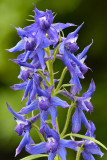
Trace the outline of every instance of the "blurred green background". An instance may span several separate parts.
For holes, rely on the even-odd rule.
[[[23,150],[21,154],[15,158],[14,156],[15,152],[15,149],[18,145],[22,137],[18,137],[14,130],[16,124],[13,118],[12,114],[9,113],[6,107],[6,101],[10,104],[15,111],[19,111],[19,109],[25,104],[21,104],[21,98],[23,94],[23,91],[13,91],[8,87],[14,84],[19,83],[17,77],[19,73],[19,69],[18,65],[12,63],[9,59],[16,58],[19,53],[8,53],[5,49],[13,47],[19,40],[19,38],[16,31],[12,25],[15,25],[17,27],[25,27],[31,23],[24,19],[30,19],[28,15],[33,14],[32,10],[34,9],[33,2],[39,10],[44,10],[49,9],[57,13],[54,22],[62,22],[66,23],[68,22],[73,23],[79,25],[84,21],[85,23],[79,33],[78,43],[81,51],[87,45],[91,43],[93,38],[94,42],[87,54],[88,56],[86,63],[93,71],[88,71],[85,76],[86,78],[80,82],[83,84],[83,90],[81,94],[87,90],[92,77],[94,79],[96,86],[96,90],[91,101],[94,107],[94,109],[91,115],[87,115],[88,119],[92,120],[95,124],[97,129],[95,133],[97,135],[97,139],[107,146],[107,110],[106,106],[107,88],[107,52],[106,54],[107,46],[107,1],[105,0],[100,1],[96,0],[50,0],[17,0],[19,1],[11,0],[0,0],[0,160],[18,160],[28,154]],[[66,114],[64,113],[68,110],[57,109],[60,114],[58,118],[61,123],[59,128],[62,129],[66,118]],[[62,71],[63,64],[57,61],[54,66],[56,71],[60,69]],[[75,153],[68,150],[67,160],[74,159],[73,156],[75,157]],[[107,152],[101,148],[101,149],[105,154],[101,160],[107,160]],[[72,27],[68,29],[65,29],[65,35],[74,30]],[[36,134],[34,135],[36,143],[40,141],[39,140]],[[70,80],[69,74],[67,74],[65,82]],[[69,132],[71,129],[71,125],[69,125]],[[101,158],[95,156],[97,160]],[[60,73],[56,76],[59,77]]]

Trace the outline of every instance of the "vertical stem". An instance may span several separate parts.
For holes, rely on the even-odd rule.
[[[61,160],[61,159],[58,155],[58,153],[54,159],[55,160]]]
[[[45,63],[47,63],[47,67],[50,75],[50,85],[54,85],[54,81],[53,68],[53,60],[49,60]],[[48,57],[50,57],[51,56],[49,47],[45,49],[46,52]]]
[[[67,68],[66,66],[63,70],[62,74],[61,75],[60,80],[55,90],[56,93],[58,90],[59,90],[62,83],[64,77],[67,70]]]
[[[76,156],[76,160],[80,160],[81,151],[83,151],[83,146],[85,142],[86,141],[84,141],[78,151]]]
[[[56,119],[56,123],[57,127],[58,127],[57,132],[60,133],[59,128],[58,117],[57,115]]]
[[[34,111],[30,112],[32,113],[32,117],[34,117]]]
[[[73,103],[71,107],[69,107],[67,114],[67,118],[65,124],[65,125],[62,132],[60,136],[61,136],[61,139],[63,137],[66,132],[66,131],[68,127],[69,122],[72,110],[75,105],[75,103]]]
[[[40,134],[39,128],[36,124],[32,124],[32,128],[33,126],[36,130],[42,142],[45,142],[44,138],[41,133]]]

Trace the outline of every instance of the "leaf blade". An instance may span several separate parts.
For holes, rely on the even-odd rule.
[[[99,141],[91,137],[86,136],[78,134],[75,134],[71,133],[72,136],[85,139],[92,141],[98,144],[106,150],[107,150],[107,147],[104,145]]]
[[[32,160],[43,157],[47,157],[49,155],[45,154],[38,154],[36,155],[31,155],[21,159],[19,160]]]

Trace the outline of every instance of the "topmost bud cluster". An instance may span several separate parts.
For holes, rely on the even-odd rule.
[[[81,122],[84,124],[87,130],[86,135],[90,137],[95,137],[94,133],[95,127],[93,123],[86,118],[84,111],[91,113],[93,107],[90,101],[92,95],[95,90],[95,85],[93,79],[92,79],[88,90],[80,97],[74,96],[81,91],[82,87],[80,83],[79,78],[83,79],[86,72],[87,72],[88,68],[84,62],[87,57],[86,54],[92,43],[86,47],[84,49],[80,54],[74,55],[74,54],[79,48],[76,42],[78,38],[78,32],[84,23],[77,27],[77,29],[73,32],[69,33],[67,37],[61,37],[60,32],[65,28],[76,25],[69,23],[64,24],[62,23],[53,23],[54,16],[50,10],[46,10],[46,12],[40,11],[35,7],[34,11],[35,15],[34,17],[35,21],[34,23],[22,29],[20,28],[16,28],[17,32],[21,39],[16,45],[16,46],[7,50],[10,52],[15,52],[24,50],[24,53],[20,54],[17,59],[11,60],[20,65],[20,73],[18,77],[24,83],[16,84],[10,88],[17,90],[24,89],[25,91],[22,101],[28,96],[28,99],[25,107],[22,108],[18,113],[14,112],[7,103],[8,109],[15,117],[17,124],[15,130],[19,136],[23,136],[23,138],[16,150],[16,155],[19,154],[23,147],[26,146],[26,151],[32,154],[45,153],[49,154],[48,160],[53,160],[57,153],[63,160],[67,159],[66,158],[66,152],[64,147],[68,147],[77,151],[81,146],[84,143],[83,147],[85,151],[82,151],[83,157],[85,160],[90,159],[90,155],[93,159],[92,153],[93,154],[103,155],[99,148],[95,143],[88,140],[84,142],[84,140],[80,141],[69,140],[59,139],[65,135],[65,129],[61,135],[60,135],[58,126],[56,122],[57,112],[56,106],[64,108],[69,107],[69,113],[74,104],[76,107],[75,111],[72,117],[72,132],[75,133],[79,132],[81,128]],[[40,126],[40,132],[43,136],[46,135],[46,142],[43,142],[37,145],[32,145],[34,143],[30,136],[30,131],[32,127],[34,122],[40,118],[41,123]],[[61,59],[65,66],[60,79],[54,79],[53,64],[56,58]],[[64,85],[61,85],[67,68],[70,73],[71,77],[69,84],[65,84],[65,86],[71,86],[70,92],[61,89]],[[67,97],[71,100],[73,105],[69,104],[65,101],[57,97],[57,94],[61,94]],[[39,110],[40,114],[34,115],[28,119],[23,116],[35,110]],[[46,122],[50,113],[51,116],[53,129],[51,129]],[[56,89],[55,87],[55,82],[58,82]],[[49,46],[53,47],[52,51]],[[45,137],[41,137],[43,141]]]

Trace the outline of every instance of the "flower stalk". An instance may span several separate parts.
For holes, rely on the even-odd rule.
[[[71,105],[68,109],[66,120],[65,125],[61,134],[60,136],[62,139],[65,134],[67,130],[69,124],[71,113],[75,105],[75,103],[72,104],[71,102]]]
[[[77,53],[79,48],[77,42],[79,31],[84,23],[80,25],[72,32],[67,35],[67,37],[64,36],[63,29],[70,27],[75,25],[71,23],[53,23],[54,16],[51,10],[39,11],[35,6],[34,11],[35,15],[33,17],[34,19],[32,24],[26,27],[22,28],[15,28],[17,31],[21,39],[16,45],[16,46],[7,50],[13,53],[19,51],[24,51],[15,59],[11,61],[18,64],[20,68],[20,73],[18,77],[21,81],[21,83],[11,86],[12,90],[17,90],[24,89],[24,94],[21,102],[25,99],[27,99],[25,106],[23,106],[19,112],[14,112],[7,102],[7,107],[9,111],[14,117],[17,124],[15,130],[18,135],[23,137],[16,150],[15,156],[17,156],[25,146],[25,150],[32,156],[24,157],[25,160],[29,159],[30,160],[35,159],[41,157],[47,157],[48,155],[48,160],[66,160],[66,155],[67,153],[65,148],[68,148],[77,151],[76,160],[80,160],[80,155],[82,155],[85,160],[90,159],[90,155],[94,159],[92,154],[96,154],[102,157],[103,154],[97,144],[101,146],[107,150],[107,148],[100,142],[95,139],[94,133],[96,128],[92,121],[87,120],[86,116],[86,112],[91,113],[93,109],[93,107],[90,101],[95,90],[95,84],[93,79],[92,79],[88,89],[81,97],[79,92],[83,89],[79,79],[84,79],[84,74],[88,71],[89,67],[86,66],[85,61],[87,57],[86,53],[87,53],[93,42],[84,48],[82,52]],[[53,63],[55,62],[56,58],[60,59],[65,66],[59,79],[54,79],[54,67]],[[58,121],[58,114],[61,114],[57,110],[58,106],[64,109],[68,108],[65,124],[61,134],[60,133],[60,125]],[[39,136],[41,141],[38,145],[33,140],[30,132],[33,127]],[[70,73],[69,83],[63,84],[63,80],[67,71]],[[86,129],[85,135],[77,134],[81,129],[81,123],[83,123]],[[56,95],[60,94],[68,98],[72,102],[70,106],[62,97],[60,98]],[[68,126],[71,121],[72,118],[72,128],[71,133],[66,133]],[[39,127],[34,123],[39,119],[40,119]],[[73,109],[75,109],[73,114],[71,119],[71,114]],[[81,139],[78,141],[76,140],[76,136]],[[69,92],[64,88],[69,87]],[[69,140],[65,138],[69,136]],[[57,86],[54,84],[58,82]],[[38,110],[38,115],[36,111],[36,110]],[[56,73],[60,71],[58,70]]]

